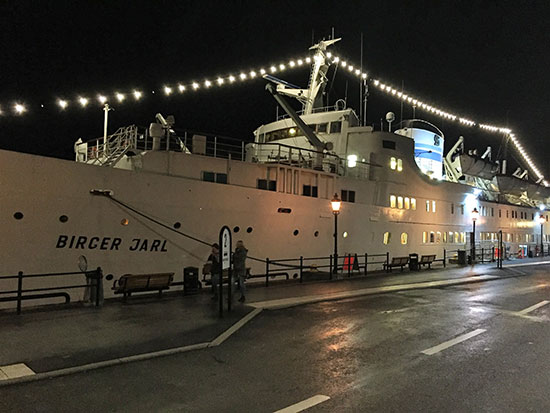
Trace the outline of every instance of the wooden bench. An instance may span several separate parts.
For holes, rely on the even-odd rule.
[[[403,271],[403,267],[407,265],[409,261],[409,257],[393,257],[390,263],[384,263],[384,268],[388,271],[386,272],[391,272],[392,267],[401,267],[401,271]]]
[[[428,269],[429,267],[431,270],[431,265],[435,260],[436,256],[435,254],[433,255],[422,255],[420,260],[419,263],[420,268],[423,265],[428,265]]]
[[[154,273],[150,274],[125,274],[115,281],[112,288],[115,294],[123,294],[125,299],[134,292],[154,291],[158,291],[160,296],[162,295],[162,291],[168,289],[173,280],[174,273]]]

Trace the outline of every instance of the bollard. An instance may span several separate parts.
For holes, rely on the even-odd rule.
[[[484,261],[484,248],[481,248],[481,262],[483,265]]]
[[[367,269],[368,255],[367,253],[363,254],[365,255],[365,260],[364,271],[365,277],[367,274]]]
[[[443,265],[445,269],[446,267],[446,249],[444,249],[443,252]]]
[[[300,283],[302,283],[303,279],[303,256],[300,256]]]
[[[389,263],[390,261],[389,260],[390,256],[389,258],[389,252],[387,252],[386,255],[386,271],[389,272],[390,272]]]
[[[21,309],[22,291],[23,273],[24,272],[20,271],[18,273],[18,281],[17,300],[17,314],[20,315],[21,313]]]
[[[493,245],[492,247],[491,262],[494,262],[495,260],[495,248]]]
[[[268,287],[269,283],[269,278],[268,280],[269,274],[269,262],[270,262],[269,258],[266,258],[266,287]]]
[[[99,308],[100,302],[100,296],[101,280],[103,276],[102,271],[102,270],[99,266],[96,271],[96,289],[95,306]]]
[[[348,278],[352,277],[351,276],[351,254],[348,254]]]
[[[330,254],[329,261],[329,279],[332,280],[333,278],[333,256],[334,255]]]

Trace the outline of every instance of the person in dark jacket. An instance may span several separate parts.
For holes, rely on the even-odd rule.
[[[244,302],[245,300],[246,286],[245,288],[246,270],[246,263],[245,265],[248,250],[244,246],[244,244],[242,240],[237,241],[237,242],[235,251],[233,255],[233,266],[235,277],[238,277],[239,289],[241,293],[240,302]]]
[[[213,292],[212,298],[213,300],[217,299],[218,295],[218,287],[220,271],[219,258],[219,245],[215,242],[212,246],[211,254],[210,254],[206,263],[210,265],[210,269],[212,288],[212,294]]]

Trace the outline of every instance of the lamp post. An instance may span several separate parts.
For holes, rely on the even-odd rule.
[[[542,215],[540,215],[539,218],[540,227],[541,231],[541,256],[544,256],[544,252],[543,235],[543,226],[545,222],[545,217]]]
[[[338,266],[338,254],[337,241],[338,237],[337,220],[338,215],[340,211],[341,204],[341,200],[339,199],[338,194],[334,193],[334,197],[331,201],[331,206],[334,217],[334,266],[335,272],[337,272]]]
[[[471,213],[473,228],[472,234],[471,245],[472,254],[471,263],[474,264],[476,255],[475,254],[475,230],[476,222],[479,216],[479,211],[475,208],[474,208]]]

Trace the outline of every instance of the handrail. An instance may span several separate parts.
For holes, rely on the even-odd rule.
[[[31,299],[39,299],[57,297],[61,296],[66,299],[66,303],[70,302],[70,296],[65,292],[42,294],[24,295],[24,293],[63,290],[91,287],[87,284],[67,285],[52,287],[43,287],[39,288],[23,289],[23,280],[26,278],[41,278],[72,275],[85,275],[87,279],[96,280],[93,285],[95,292],[95,306],[99,308],[100,302],[100,295],[101,281],[103,277],[103,273],[100,266],[96,270],[75,272],[63,272],[36,274],[25,274],[20,270],[17,275],[8,275],[0,276],[0,280],[18,279],[17,290],[0,291],[0,294],[16,294],[16,297],[11,297],[1,298],[0,301],[17,301],[17,314],[21,315],[21,304],[22,300]]]

